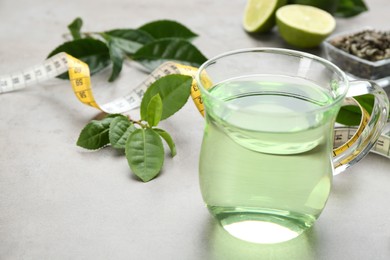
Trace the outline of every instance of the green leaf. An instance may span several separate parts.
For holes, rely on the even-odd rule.
[[[167,20],[157,20],[159,21],[154,21],[146,24],[140,27],[139,28],[139,29],[148,33],[152,36],[157,39],[166,38],[178,38],[189,39],[199,36],[193,32],[185,26],[175,21]]]
[[[163,63],[167,61],[174,60],[179,62],[185,64],[197,67],[204,63],[207,59],[196,47],[189,42],[185,40],[179,39],[162,39],[151,42],[145,45],[141,48],[134,54],[132,58],[136,61],[140,62],[146,68],[151,71],[153,70]]]
[[[171,156],[173,157],[177,154],[176,149],[175,143],[174,142],[171,136],[165,130],[157,128],[153,128],[153,130],[161,136],[165,141],[168,145],[169,147],[171,152]]]
[[[151,36],[145,32],[137,30],[127,29],[120,29],[122,30],[117,29],[119,30],[114,30],[103,33],[101,33],[102,36],[107,39],[112,41],[128,55],[132,55],[134,53],[139,49],[145,44],[153,41],[154,40],[152,36]]]
[[[153,97],[157,94],[161,97],[163,110],[162,112],[161,121],[169,117],[175,113],[184,106],[190,94],[190,90],[192,82],[192,77],[183,75],[172,74],[163,77],[154,82],[147,90],[144,94],[141,104],[140,111],[142,120],[146,120],[148,116],[147,115],[148,107],[149,103]]]
[[[65,52],[83,61],[88,64],[90,71],[91,75],[95,74],[106,67],[110,64],[110,59],[109,50],[107,46],[104,42],[94,39],[88,38],[79,39],[67,42],[59,46],[48,55],[48,58],[56,54],[61,52]],[[67,72],[59,76],[61,78],[68,78]]]
[[[153,41],[155,39],[149,34],[141,30],[131,29],[114,29],[116,30],[112,30],[104,32],[106,34],[112,37],[123,39],[129,41],[138,43],[142,45]]]
[[[71,34],[74,40],[82,38],[80,32],[81,28],[83,24],[83,23],[82,19],[78,17],[79,18],[74,19],[72,23],[68,25],[68,29],[69,29]]]
[[[147,115],[146,119],[150,127],[156,126],[160,122],[162,114],[163,108],[162,100],[159,94],[158,93],[151,98],[147,107]]]
[[[83,128],[77,141],[77,145],[86,149],[93,150],[101,148],[109,144],[109,131],[110,123],[115,118],[111,116],[105,118],[101,120],[93,120],[89,123]]]
[[[371,94],[364,94],[366,95],[356,96],[354,97],[359,103],[362,107],[366,109],[369,114],[371,114],[374,105],[375,97],[375,96]]]
[[[349,106],[343,106],[340,110],[336,120],[339,123],[350,126],[356,126],[360,124],[361,118],[362,116],[360,108],[357,106],[347,105]],[[356,96],[354,97],[365,110],[370,114],[371,114],[373,107],[375,98],[374,95],[370,94],[364,94],[366,95]]]
[[[330,13],[331,14],[333,14],[337,8],[338,5],[340,0],[288,0],[287,3],[288,4],[293,4],[308,5],[316,7],[324,10]]]
[[[335,16],[342,17],[350,17],[355,16],[359,14],[368,10],[367,6],[366,5],[363,0],[340,0],[337,9],[335,13]]]
[[[110,58],[113,64],[112,71],[111,75],[108,81],[111,82],[113,82],[119,75],[122,69],[123,63],[125,56],[124,52],[122,50],[114,40],[109,40],[108,43]]]
[[[162,142],[160,136],[151,129],[137,129],[131,134],[126,143],[126,147],[125,151],[129,166],[136,176],[138,176],[142,181],[146,182],[156,177],[162,168],[164,160],[164,151]]]
[[[112,146],[113,147],[119,149],[125,149],[125,145],[127,140],[131,133],[135,131],[136,129],[134,125],[129,120],[126,116],[121,115],[114,118],[111,122],[109,129],[109,140]]]
[[[355,126],[360,124],[361,118],[361,112],[358,106],[349,105],[347,106],[342,106],[337,116],[336,121],[341,124],[349,126]]]
[[[130,55],[134,53],[140,48],[142,47],[142,45],[136,42],[134,42],[126,40],[120,38],[110,37],[110,42],[114,43],[116,46],[117,47],[121,49],[122,51],[128,55]]]

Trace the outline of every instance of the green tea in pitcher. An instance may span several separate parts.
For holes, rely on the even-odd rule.
[[[200,162],[200,184],[203,198],[209,210],[229,233],[238,238],[253,242],[264,243],[276,243],[294,238],[313,225],[323,209],[330,193],[333,168],[331,154],[332,129],[337,109],[329,109],[328,105],[334,102],[332,95],[319,86],[307,80],[285,76],[265,75],[256,75],[231,79],[221,83],[209,90],[210,95],[204,99],[207,115]]]

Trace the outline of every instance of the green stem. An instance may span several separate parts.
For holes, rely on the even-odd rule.
[[[96,35],[95,36],[97,35],[100,36],[101,32],[82,32],[80,34],[88,37],[95,38],[92,36]],[[62,33],[62,38],[67,39],[67,37],[71,36],[71,34],[69,33],[64,33],[63,35]]]
[[[130,117],[129,115],[128,118],[130,121],[131,122],[134,124],[136,124],[140,126],[145,129],[146,128],[148,128],[148,125],[142,123],[141,120],[135,120],[131,118]]]

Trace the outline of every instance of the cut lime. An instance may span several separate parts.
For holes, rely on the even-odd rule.
[[[287,0],[248,0],[245,10],[243,20],[243,26],[246,31],[251,33],[262,32],[270,31],[276,22],[275,19],[275,13],[277,9],[281,6],[286,4]]]
[[[304,5],[287,5],[278,9],[276,13],[276,22],[281,36],[286,42],[294,46],[302,48],[309,48],[318,46],[324,39],[332,33],[335,28],[336,22],[332,15],[318,8]]]

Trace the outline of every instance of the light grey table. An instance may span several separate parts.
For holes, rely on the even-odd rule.
[[[55,79],[38,86],[0,96],[0,259],[255,259],[390,259],[390,160],[370,153],[360,164],[334,179],[334,187],[326,208],[317,223],[309,232],[290,242],[266,246],[245,243],[226,235],[214,222],[203,205],[198,186],[198,156],[202,136],[203,120],[190,102],[178,113],[162,125],[172,133],[177,144],[178,154],[173,160],[167,157],[163,171],[157,179],[145,184],[133,177],[128,167],[125,157],[108,148],[98,152],[89,152],[75,146],[79,132],[86,123],[99,115],[97,110],[80,104],[73,95],[68,82]],[[0,0],[0,74],[6,74],[43,61],[49,52],[63,42],[62,34],[67,32],[66,26],[77,16],[84,18],[84,31],[99,31],[116,28],[134,28],[146,22],[157,19],[172,19],[182,22],[200,35],[194,42],[207,57],[238,48],[267,46],[287,47],[276,33],[255,37],[250,36],[242,30],[241,22],[245,1],[165,0],[142,1],[128,0],[92,1]],[[125,93],[144,79],[146,75],[129,63],[116,83],[106,86],[109,70],[92,79],[99,100],[105,101]],[[388,30],[389,0],[366,0],[371,11],[350,19],[337,19],[337,32],[369,26]],[[321,48],[309,51],[321,55]]]

